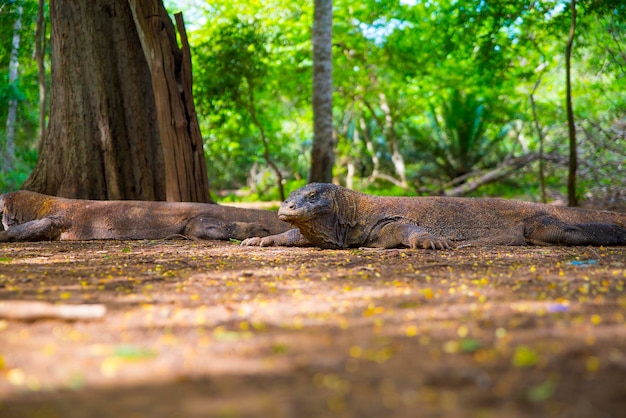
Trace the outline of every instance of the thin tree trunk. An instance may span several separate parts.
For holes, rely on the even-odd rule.
[[[384,173],[380,172],[380,161],[377,155],[371,138],[367,129],[367,125],[364,118],[362,116],[360,119],[360,125],[363,135],[364,140],[373,165],[373,169],[371,173],[367,178],[367,182],[370,183],[376,180],[383,180],[391,183],[397,186],[408,190],[409,186],[403,183],[392,176],[388,175]]]
[[[577,206],[576,185],[577,157],[577,151],[576,130],[573,111],[571,85],[571,57],[573,44],[575,35],[576,23],[576,0],[571,0],[571,25],[566,50],[566,101],[568,125],[569,137],[569,164],[568,187],[568,206]]]
[[[381,100],[381,109],[385,116],[385,121],[384,126],[381,127],[386,134],[385,137],[386,137],[391,150],[391,157],[394,168],[395,171],[400,180],[402,187],[408,187],[406,179],[406,172],[405,163],[399,147],[399,140],[395,130],[395,124],[393,116],[385,94],[382,92],[379,96]]]
[[[332,182],[332,172],[335,160],[335,139],[333,134],[332,117],[332,0],[315,0],[313,32],[313,93],[312,100],[313,104],[314,134],[309,178],[309,182]]]
[[[37,20],[36,24],[35,43],[35,59],[37,64],[38,70],[39,98],[39,125],[37,141],[38,146],[42,143],[43,137],[46,130],[46,122],[47,108],[46,104],[47,98],[47,88],[45,68],[46,25],[46,22],[44,14],[45,0],[39,0]]]
[[[386,102],[386,99],[383,93],[381,96],[381,108],[386,107],[383,111],[385,114],[385,120],[382,120],[376,113],[369,100],[361,99],[370,112],[372,117],[380,128],[392,153],[392,161],[394,165],[394,170],[400,178],[399,180],[392,177],[392,176],[380,173],[377,168],[370,176],[370,181],[376,178],[383,178],[400,187],[407,189],[409,188],[405,174],[405,166],[403,158],[399,151],[397,135],[395,133],[393,119],[390,114],[390,110]],[[371,139],[368,145],[371,144]]]
[[[545,171],[544,148],[544,137],[542,128],[539,121],[536,108],[536,104],[534,98],[534,94],[538,87],[541,81],[541,77],[539,77],[535,84],[533,89],[530,95],[530,100],[534,123],[537,133],[539,141],[539,178],[541,193],[541,202],[545,204],[547,200],[545,182]]]
[[[372,141],[369,134],[367,124],[364,117],[362,115],[359,119],[360,126],[367,149],[371,159],[373,167],[372,172],[369,177],[369,181],[371,181],[379,175],[380,167],[380,161],[377,155]]]
[[[277,184],[281,201],[284,201],[286,197],[285,194],[282,174],[279,168],[274,162],[271,157],[268,140],[263,126],[257,116],[256,109],[256,105],[254,95],[254,87],[249,81],[248,86],[249,91],[247,107],[254,124],[259,131],[264,149],[263,156],[266,162],[276,175],[277,179]]]
[[[140,41],[150,69],[157,114],[157,122],[164,153],[167,201],[184,201],[207,202],[211,201],[202,140],[191,94],[191,76],[189,50],[181,50],[177,43],[175,29],[161,1],[152,1],[128,0]],[[186,36],[180,19],[178,28],[185,45]]]
[[[356,173],[356,169],[352,154],[348,152],[348,160],[346,165],[347,171],[345,184],[347,189],[353,189],[354,185],[354,178]],[[359,129],[355,126],[353,130],[353,136],[351,141],[355,148],[359,145],[356,145],[360,142]],[[345,136],[347,140],[347,133]]]
[[[2,167],[2,171],[7,172],[12,171],[15,152],[15,127],[17,115],[17,110],[18,102],[17,98],[11,98],[9,103],[6,126],[6,140]],[[18,57],[20,40],[21,22],[23,12],[23,8],[20,4],[17,8],[17,18],[14,25],[14,29],[12,43],[9,67],[9,85],[14,86],[18,77],[19,62]]]

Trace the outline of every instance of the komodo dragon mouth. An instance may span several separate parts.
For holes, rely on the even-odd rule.
[[[297,206],[294,202],[288,199],[281,204],[277,214],[279,220],[287,222],[303,220],[305,214],[303,210]]]
[[[298,223],[306,222],[318,217],[323,214],[330,212],[326,209],[318,206],[312,207],[300,206],[288,200],[282,203],[277,214],[279,220],[293,224]]]
[[[300,214],[296,213],[285,213],[282,208],[281,208],[278,213],[278,218],[279,220],[287,222],[300,219],[301,218]]]

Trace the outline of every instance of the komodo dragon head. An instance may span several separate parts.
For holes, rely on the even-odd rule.
[[[8,222],[9,221],[5,220],[4,199],[4,195],[0,195],[0,231],[6,230],[8,228],[5,226],[5,222],[8,223]]]
[[[19,223],[14,214],[12,214],[12,202],[16,193],[14,192],[0,195],[0,231],[7,230],[11,227],[17,223]]]
[[[332,185],[320,183],[313,183],[292,192],[289,196],[281,205],[278,212],[278,218],[283,221],[296,225],[309,221],[313,219],[325,216],[333,212],[334,202],[334,189]]]
[[[295,226],[312,244],[321,248],[343,248],[347,247],[348,220],[344,208],[351,205],[346,205],[344,193],[339,193],[339,188],[333,184],[319,183],[311,183],[291,193],[281,205],[278,212],[278,218]]]

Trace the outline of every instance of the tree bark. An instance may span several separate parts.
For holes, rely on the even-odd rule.
[[[313,44],[313,111],[314,135],[309,178],[309,182],[332,182],[332,172],[335,160],[335,141],[332,122],[332,0],[315,0],[314,7],[314,19],[312,40]]]
[[[96,0],[92,2],[77,2],[56,0],[50,2],[51,34],[51,77],[49,125],[40,147],[40,156],[34,171],[22,187],[28,190],[71,198],[165,200],[165,181],[163,155],[156,119],[155,105],[149,69],[141,49],[127,0]]]
[[[15,152],[15,127],[17,115],[17,110],[18,102],[17,98],[13,97],[9,101],[6,126],[6,140],[3,152],[2,171],[7,173],[11,171],[13,167],[13,163]],[[18,76],[19,62],[18,58],[20,41],[21,21],[23,12],[23,8],[20,4],[17,8],[17,17],[14,25],[9,67],[9,85],[13,85],[16,83]]]
[[[568,206],[577,206],[578,204],[576,193],[577,152],[576,130],[573,111],[571,85],[571,58],[576,26],[576,0],[571,0],[571,24],[566,49],[566,102],[568,126],[569,138],[569,162],[568,187]]]
[[[176,31],[161,1],[129,0],[129,2],[141,44],[149,66],[152,77],[152,85],[155,98],[158,126],[164,153],[167,201],[187,201],[206,202],[210,200],[203,145],[191,94],[191,76],[189,50],[184,51],[179,48],[176,38]],[[179,32],[186,45],[186,37],[181,18],[177,18],[179,22]]]
[[[32,174],[22,187],[37,192],[73,198],[209,201],[208,182],[201,140],[191,93],[191,64],[189,56],[178,47],[172,23],[163,8],[162,0],[146,0],[134,5],[135,9],[147,11],[134,18],[128,0],[95,0],[88,2],[53,0],[50,4],[52,54],[49,127],[40,146],[40,158]],[[184,46],[187,37],[180,31]],[[144,39],[145,49],[140,41],[139,32]]]

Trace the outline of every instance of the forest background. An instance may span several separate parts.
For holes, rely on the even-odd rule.
[[[562,199],[567,189],[569,141],[566,111],[565,52],[572,21],[570,1],[534,1],[486,2],[482,0],[368,0],[359,2],[333,1],[333,115],[336,162],[332,177],[342,185],[375,193],[398,194],[496,195],[534,200]],[[169,12],[183,11],[192,52],[195,102],[203,138],[211,189],[216,200],[275,200],[279,198],[277,167],[287,192],[306,183],[313,137],[311,95],[313,2],[273,1],[164,1]],[[626,184],[626,6],[621,1],[600,0],[579,2],[572,58],[572,93],[578,143],[578,197],[589,199],[625,199]],[[41,134],[39,72],[34,56],[38,1],[1,0],[0,7],[0,122],[0,174],[0,193],[18,189],[28,177],[37,160]],[[19,61],[17,77],[11,77],[12,50]],[[49,50],[44,48],[44,65],[49,73]],[[12,105],[16,110],[13,123],[10,116]]]

